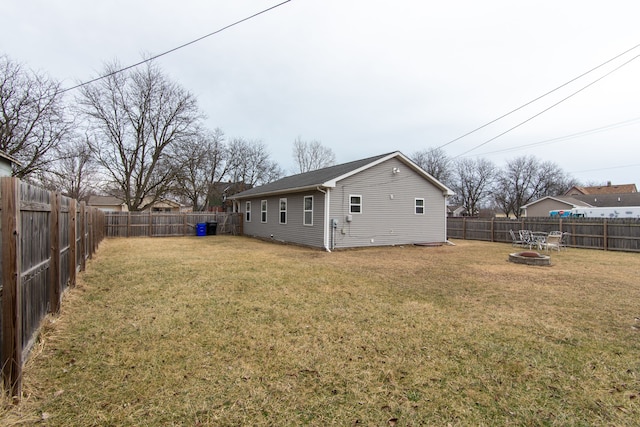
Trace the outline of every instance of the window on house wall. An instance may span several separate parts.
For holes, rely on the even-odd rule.
[[[267,221],[267,200],[262,200],[261,203],[261,221],[262,223],[266,223]]]
[[[424,198],[416,198],[415,201],[415,214],[420,214],[418,215],[424,214],[425,201]]]
[[[362,213],[362,196],[360,195],[350,195],[349,198],[349,212],[352,214],[357,214]]]
[[[304,199],[304,215],[303,224],[305,225],[309,225],[309,226],[313,225],[313,196],[305,196]]]
[[[279,220],[280,224],[286,224],[287,222],[287,199],[285,198],[281,198],[279,204],[279,211],[280,215]]]
[[[251,202],[249,201],[247,201],[245,206],[245,218],[246,222],[251,222]]]

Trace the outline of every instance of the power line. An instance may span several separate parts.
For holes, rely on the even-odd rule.
[[[495,154],[503,152],[514,151],[535,146],[551,144],[555,142],[559,142],[605,131],[635,124],[636,122],[640,121],[640,117],[607,125],[559,137],[548,139],[545,140],[513,147],[477,154],[480,156]]]
[[[125,67],[74,86],[69,88],[63,89],[57,92],[58,94],[70,91],[91,84],[95,82],[120,73],[161,57],[198,42],[204,39],[222,32],[230,28],[252,19],[258,16],[266,13],[292,1],[293,0],[285,0],[285,1],[263,10],[252,15],[232,23],[210,33],[193,40],[171,49],[131,65]]]
[[[512,127],[492,138],[454,157],[454,159],[460,157],[485,145],[530,121],[553,108],[563,102],[567,100],[586,89],[628,64],[639,57],[640,55],[637,55],[602,76],[557,102],[548,107],[536,114]]]
[[[586,170],[570,172],[571,174],[586,173],[600,171],[606,170],[617,169],[635,167],[640,167],[640,164],[635,164],[631,165],[616,166],[601,168]]]
[[[532,100],[512,110],[489,122],[462,135],[438,147],[438,148],[442,148],[451,144],[484,128],[514,113],[531,104],[556,91],[566,86],[600,68],[624,55],[640,46],[640,44],[638,44],[633,47],[625,51],[606,61],[582,74]]]

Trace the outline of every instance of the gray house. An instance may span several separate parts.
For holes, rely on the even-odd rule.
[[[245,235],[327,249],[441,242],[446,242],[447,197],[453,195],[452,191],[398,151],[305,173],[289,176],[274,182],[233,195],[234,210],[244,215],[243,229]]]

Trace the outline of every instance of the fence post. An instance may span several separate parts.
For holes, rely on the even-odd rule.
[[[78,261],[77,258],[77,232],[76,228],[77,206],[77,202],[74,198],[69,201],[69,234],[68,238],[69,244],[69,286],[73,288],[76,284],[76,269]]]
[[[607,218],[604,218],[603,225],[603,248],[606,252],[608,249],[608,229]]]
[[[60,215],[61,195],[57,192],[51,192],[51,206],[49,226],[50,228],[50,255],[49,272],[50,276],[49,291],[49,313],[58,313],[60,309],[61,292],[60,257],[60,228],[59,219]]]
[[[463,228],[462,237],[463,240],[466,240],[466,217],[463,217],[462,228]]]
[[[81,255],[80,264],[80,271],[84,271],[86,267],[86,252],[87,248],[86,233],[87,233],[86,226],[87,219],[86,218],[86,204],[83,200],[80,205],[80,251]]]
[[[151,206],[149,209],[148,227],[149,227],[148,235],[149,237],[153,237],[153,220]]]
[[[94,242],[95,236],[93,226],[94,219],[94,215],[93,208],[89,206],[87,218],[88,224],[87,222],[88,242],[88,255],[89,259],[92,259],[94,250]]]
[[[16,178],[6,177],[0,179],[0,190],[1,198],[0,205],[2,209],[1,216],[2,276],[2,373],[5,391],[10,392],[12,396],[21,396],[22,390],[22,350],[21,275],[21,244],[20,181]]]
[[[494,234],[495,230],[494,226],[494,222],[495,218],[493,216],[491,219],[491,240],[489,241],[493,242],[495,241]]]

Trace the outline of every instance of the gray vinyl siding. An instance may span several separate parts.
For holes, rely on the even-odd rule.
[[[330,210],[330,217],[338,220],[338,226],[333,238],[334,248],[395,245],[421,243],[445,242],[446,238],[446,216],[445,207],[446,199],[441,191],[405,164],[394,158],[387,161],[340,181],[331,191]],[[349,195],[362,195],[362,214],[352,214],[352,222],[346,221],[349,210]],[[424,214],[420,215],[415,214],[415,198],[424,198]],[[393,168],[398,168],[400,172],[393,174]]]
[[[549,210],[569,210],[573,208],[572,204],[560,202],[556,200],[547,199],[540,202],[530,205],[526,210],[526,217],[549,217]]]
[[[320,192],[303,192],[251,199],[251,221],[243,223],[243,231],[245,235],[263,238],[272,238],[277,241],[293,243],[307,246],[324,247],[324,225],[323,221],[324,207],[324,194]],[[304,225],[304,208],[303,204],[304,196],[313,195],[313,226]],[[280,216],[279,203],[281,198],[287,198],[287,219],[286,224],[280,224]],[[267,200],[267,222],[262,224],[260,207],[262,200]],[[244,216],[247,199],[243,200],[240,207]]]

